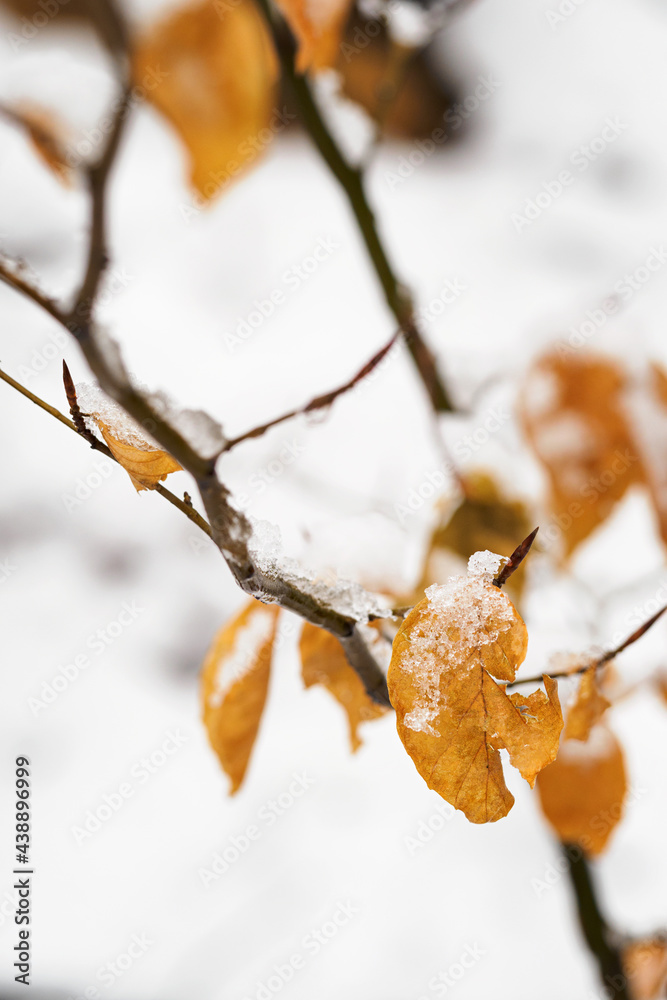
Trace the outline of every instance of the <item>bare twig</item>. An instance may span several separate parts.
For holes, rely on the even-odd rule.
[[[314,398],[303,407],[295,409],[256,428],[228,441],[224,450],[228,451],[240,443],[260,436],[274,427],[290,419],[329,407],[336,399],[352,389],[370,373],[384,358],[394,345],[400,335],[400,330],[390,338],[387,344],[377,352],[373,356],[354,376],[341,386],[325,394]]]
[[[65,313],[60,308],[54,300],[44,294],[34,285],[27,281],[21,272],[20,266],[15,263],[11,267],[6,260],[0,260],[0,280],[32,301],[45,311],[60,323],[66,325]]]
[[[0,369],[0,379],[15,389],[20,393],[87,441],[93,449],[103,454],[111,460],[119,464],[109,448],[95,437],[89,430],[85,435],[73,421],[68,419],[65,415],[42,399],[31,392],[27,388]],[[153,491],[158,493],[166,500],[183,513],[210,538],[212,537],[211,529],[208,523],[192,506],[191,502],[182,501],[161,484],[157,484]]]
[[[296,48],[291,33],[278,31],[268,0],[259,0],[262,11],[273,35],[284,78],[293,92],[303,123],[319,152],[346,195],[383,291],[387,304],[398,323],[434,410],[439,413],[455,410],[445,385],[438,372],[435,357],[423,338],[417,324],[410,295],[407,289],[398,279],[378,231],[376,221],[365,191],[363,170],[348,163],[322,116],[313,95],[307,78],[297,72],[295,65]]]
[[[596,658],[589,659],[576,670],[555,672],[545,674],[552,679],[559,679],[575,677],[584,673],[593,667],[598,669],[613,659],[644,635],[667,610],[667,604],[644,623],[619,645]],[[506,684],[507,688],[529,683],[542,683],[545,675],[537,675],[532,677],[517,680]]]
[[[528,554],[531,548],[540,527],[536,527],[516,548],[507,561],[500,572],[492,582],[498,588],[502,587],[507,580],[519,567]]]

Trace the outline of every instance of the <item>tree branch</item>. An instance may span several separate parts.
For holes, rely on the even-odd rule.
[[[562,850],[568,866],[567,871],[575,897],[580,926],[587,945],[597,963],[601,980],[606,989],[605,995],[611,1000],[632,1000],[623,966],[618,937],[608,925],[600,909],[589,863],[584,853],[578,845],[570,844],[562,844]]]
[[[375,218],[365,192],[363,171],[348,162],[335,140],[321,114],[306,77],[298,73],[295,66],[296,46],[291,33],[278,30],[268,0],[258,1],[272,34],[284,77],[293,92],[303,123],[319,152],[346,195],[383,291],[386,302],[398,323],[434,410],[439,413],[455,410],[445,385],[438,372],[435,356],[423,339],[415,318],[412,300],[408,290],[398,279],[379,234]]]
[[[0,370],[0,379],[15,389],[21,394],[49,414],[89,443],[92,449],[98,451],[117,464],[120,464],[107,446],[92,435],[89,437],[81,432],[74,423],[58,410],[36,395],[1,369]],[[175,507],[183,513],[210,538],[212,537],[210,526],[204,518],[189,504],[175,495],[161,484],[157,484],[154,490]]]
[[[619,645],[596,658],[590,659],[577,669],[570,671],[563,671],[546,674],[552,679],[560,679],[574,677],[582,674],[593,667],[598,669],[613,659],[644,635],[667,610],[667,604],[644,623]],[[510,688],[523,684],[543,682],[545,674],[518,680],[508,683],[505,687]]]
[[[400,335],[400,331],[392,336],[386,345],[377,352],[373,356],[353,377],[341,386],[325,394],[314,398],[303,407],[295,409],[256,428],[228,441],[224,449],[225,453],[240,443],[261,436],[270,429],[292,418],[329,407],[337,398],[352,389],[361,381],[381,362],[391,349]]]

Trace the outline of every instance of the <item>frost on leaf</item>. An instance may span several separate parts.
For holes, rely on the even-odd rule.
[[[475,823],[494,822],[507,814],[515,801],[505,784],[499,751],[506,748],[511,762],[532,786],[539,771],[555,759],[563,723],[556,682],[544,677],[545,693],[539,690],[525,698],[517,693],[507,696],[503,683],[513,681],[527,650],[527,628],[508,597],[484,575],[451,579],[446,585],[430,587],[424,600],[411,611],[396,635],[388,678],[390,699],[396,711],[399,736],[425,782]]]
[[[202,669],[201,688],[204,722],[210,742],[231,782],[230,794],[234,794],[239,788],[245,775],[263,712],[269,683],[272,648],[275,637],[279,607],[262,604],[253,600],[217,633],[207,655]]]
[[[539,359],[528,374],[522,400],[522,419],[529,442],[549,477],[551,513],[562,533],[564,553],[566,557],[605,520],[630,486],[644,481],[644,472],[636,450],[625,406],[626,378],[620,367],[612,360],[581,352],[567,356],[552,352]]]
[[[326,630],[305,622],[300,641],[300,652],[302,668],[302,676],[306,689],[316,684],[322,684],[340,704],[347,714],[350,742],[353,753],[361,746],[361,740],[358,735],[358,728],[361,722],[377,718],[385,713],[386,709],[371,700],[366,691],[360,678],[348,662],[340,642]]]
[[[297,40],[298,46],[296,68],[301,74],[309,70],[319,70],[332,67],[337,59],[342,33],[352,5],[351,0],[277,0],[277,4],[288,23]]]
[[[144,89],[148,99],[174,126],[189,153],[192,185],[203,199],[209,200],[226,187],[255,161],[267,145],[265,134],[271,135],[269,127],[275,103],[274,86],[277,70],[275,54],[260,14],[253,0],[242,0],[224,5],[224,10],[218,10],[214,0],[205,0],[178,10],[156,25],[136,47],[133,64],[133,76],[138,85],[151,81]]]
[[[575,699],[567,714],[564,734],[566,738],[583,741],[587,740],[594,725],[598,723],[610,705],[609,700],[601,692],[598,681],[598,669],[593,663],[582,675],[578,691]]]
[[[627,789],[627,781],[623,751],[614,734],[602,724],[592,729],[586,743],[571,739],[564,740],[555,762],[541,772],[536,782],[542,810],[561,841],[578,845],[588,854],[594,855],[601,852],[622,815]]]

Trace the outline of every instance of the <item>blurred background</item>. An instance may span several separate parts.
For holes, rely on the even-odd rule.
[[[303,690],[296,651],[299,622],[284,613],[267,708],[244,787],[233,800],[200,721],[198,671],[213,634],[244,601],[217,551],[194,526],[151,492],[135,493],[124,474],[3,383],[0,387],[0,603],[3,688],[0,769],[9,787],[17,754],[30,756],[33,776],[33,989],[57,997],[228,1000],[349,996],[352,1000],[503,997],[583,1000],[604,995],[578,933],[568,884],[555,867],[560,854],[529,788],[512,769],[506,776],[517,805],[503,822],[476,828],[426,787],[399,743],[391,714],[365,727],[359,754],[349,754],[344,716],[324,689]],[[368,170],[368,193],[398,273],[413,291],[423,330],[462,414],[442,419],[442,432],[463,471],[491,470],[507,495],[540,511],[546,482],[521,433],[515,404],[529,366],[550,343],[575,338],[622,358],[629,371],[649,358],[667,364],[664,331],[667,267],[626,278],[667,251],[666,10],[657,0],[472,1],[449,9],[395,3],[392,28],[403,40],[433,39],[420,55]],[[281,132],[244,177],[204,207],[189,188],[187,158],[175,132],[153,107],[139,101],[129,121],[109,193],[111,262],[97,311],[139,382],[212,414],[234,436],[349,379],[394,329],[346,201],[298,122]],[[280,527],[283,552],[319,573],[342,575],[385,593],[408,593],[419,581],[431,534],[452,491],[423,389],[402,346],[369,378],[318,420],[296,419],[223,458],[219,474],[252,516]],[[622,637],[667,583],[667,570],[654,516],[645,495],[632,489],[564,571],[544,549],[533,556],[523,610],[531,636],[525,676],[542,671],[550,655]],[[615,706],[612,721],[626,751],[631,790],[626,816],[598,865],[602,899],[611,919],[633,935],[664,925],[667,809],[662,742],[665,708],[645,690]],[[0,7],[0,100],[5,107],[31,101],[64,121],[83,145],[116,99],[108,56],[71,1],[32,33],[37,8],[14,0]],[[84,265],[87,199],[80,184],[65,188],[42,164],[22,131],[0,121],[0,246],[9,257],[25,259],[51,295],[69,297]],[[77,383],[92,378],[76,348],[38,308],[1,285],[0,363],[33,392],[66,411],[60,361],[65,357]],[[374,129],[360,105],[374,56],[360,54],[352,70],[322,73],[315,88],[336,135],[352,159],[366,155]],[[0,927],[3,990],[13,993],[12,820],[3,810]],[[637,680],[664,664],[664,627],[661,623],[622,662]],[[124,5],[137,33],[178,5],[145,0]],[[132,791],[97,830],[81,834],[86,818],[128,783]],[[619,307],[599,324],[590,318],[613,296]],[[424,143],[449,111],[447,139]],[[496,413],[493,432],[459,444]],[[257,322],[257,313],[278,289],[283,300]],[[167,482],[174,493],[193,488],[180,472]],[[216,855],[227,850],[227,869],[209,878]],[[298,953],[302,966],[289,977],[283,970]],[[85,669],[66,669],[84,653]]]

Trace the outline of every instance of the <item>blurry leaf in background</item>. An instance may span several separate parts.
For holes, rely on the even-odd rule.
[[[623,949],[623,965],[625,973],[629,980],[634,1000],[655,1000],[666,995],[667,983],[667,942],[664,938],[657,937],[634,942]]]
[[[280,609],[274,605],[268,605],[252,600],[217,633],[204,661],[201,679],[201,692],[204,722],[210,742],[223,768],[231,780],[230,794],[234,794],[242,784],[260,724],[267,695],[273,646]]]
[[[67,187],[72,185],[72,169],[67,161],[66,148],[69,133],[67,128],[55,113],[35,104],[23,102],[20,106],[1,108],[0,114],[25,130],[33,147],[41,160],[62,184]]]
[[[639,405],[644,412],[643,420],[637,419],[637,406],[632,407],[634,419],[632,426],[638,453],[643,461],[647,484],[652,503],[657,516],[660,534],[663,544],[667,545],[667,372],[656,363],[650,363],[645,377],[640,380],[635,389],[635,403],[639,399]]]
[[[137,447],[136,443],[132,444],[115,435],[106,423],[99,419],[95,418],[104,439],[114,457],[129,475],[136,490],[152,489],[170,473],[181,470],[181,465],[166,452],[151,446],[147,441],[145,447]]]
[[[360,105],[381,128],[383,134],[393,138],[410,139],[428,138],[439,128],[442,132],[435,146],[446,144],[453,135],[462,136],[465,128],[453,129],[454,117],[448,125],[446,116],[457,96],[457,88],[435,69],[430,60],[429,49],[407,47],[392,39],[384,23],[379,20],[366,20],[356,13],[347,26],[336,64],[342,80],[342,92],[347,98]]]
[[[236,5],[213,0],[203,1],[180,9],[155,25],[136,45],[133,60],[133,75],[139,85],[143,79],[152,79],[153,85],[146,88],[147,98],[174,126],[189,153],[191,184],[205,200],[209,200],[243,173],[264,151],[276,131],[285,127],[282,121],[276,125],[273,119],[280,117],[280,109],[275,107],[276,56],[261,16],[253,0],[241,0]]]
[[[562,533],[564,552],[566,557],[607,518],[631,485],[644,482],[644,470],[636,449],[624,407],[625,374],[613,360],[581,351],[564,354],[551,352],[538,359],[528,372],[521,399],[522,420],[528,440],[550,479],[550,508],[553,522]]]
[[[339,641],[325,630],[306,622],[303,628],[300,643],[300,653],[302,668],[302,677],[306,688],[322,683],[344,709],[348,717],[349,735],[352,752],[356,752],[362,742],[358,735],[359,723],[382,716],[388,710],[371,700],[365,690],[361,679],[349,664]]]
[[[610,705],[609,700],[602,694],[598,682],[598,670],[594,664],[582,674],[579,686],[575,700],[568,712],[565,728],[565,738],[583,741],[587,740],[594,725],[598,723]]]
[[[421,581],[418,586],[420,597],[431,584],[444,581],[454,572],[452,553],[466,563],[473,553],[487,550],[509,555],[519,542],[528,535],[534,523],[526,506],[519,501],[506,499],[490,473],[480,470],[466,475],[464,485],[466,495],[451,516],[446,515],[432,534]],[[515,602],[519,600],[524,586],[526,569],[524,563],[509,579],[505,588]]]
[[[336,62],[341,36],[354,0],[276,0],[277,5],[284,16],[297,42],[296,69],[302,74],[309,70],[316,71],[332,67]]]
[[[584,743],[577,740],[563,740],[556,761],[539,774],[537,784],[542,811],[562,842],[578,844],[587,854],[596,855],[604,849],[612,832],[622,817],[627,788],[627,781],[624,756],[621,746],[614,734],[602,724],[592,729],[588,740]]]
[[[431,592],[406,618],[395,639],[388,678],[390,700],[396,711],[399,736],[425,782],[475,823],[494,822],[507,814],[515,801],[504,781],[499,749],[507,749],[511,762],[533,786],[536,774],[555,759],[563,723],[556,682],[545,676],[546,695],[540,689],[527,697],[514,693],[510,698],[495,680],[512,681],[527,652],[527,628],[508,597],[488,579],[479,576],[455,579]]]

